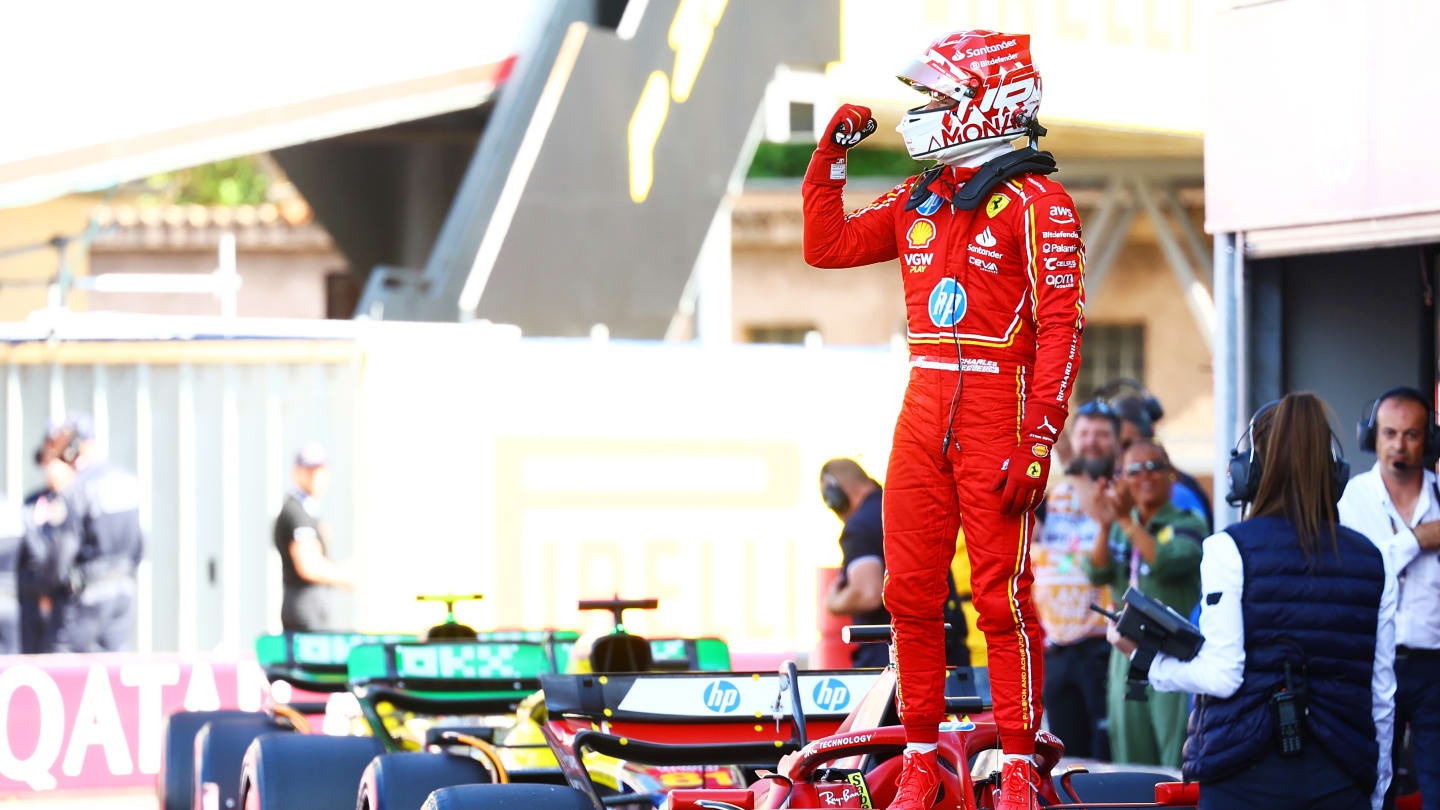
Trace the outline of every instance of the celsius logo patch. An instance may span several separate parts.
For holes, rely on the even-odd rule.
[[[988,225],[987,228],[975,237],[976,244],[988,248],[993,248],[996,244],[997,240],[992,233]]]
[[[725,680],[718,680],[709,684],[704,690],[702,695],[706,708],[717,713],[728,713],[737,707],[740,700],[740,692],[736,686]]]
[[[942,203],[942,198],[937,194],[932,192],[929,198],[923,203],[917,209],[920,214],[924,216],[932,215],[938,211]]]
[[[928,308],[932,323],[940,327],[953,327],[963,319],[967,306],[967,298],[963,287],[952,278],[944,278],[934,287],[929,297]]]
[[[936,234],[936,230],[932,221],[921,217],[912,223],[907,232],[907,239],[909,247],[913,249],[923,249],[929,246]]]
[[[840,680],[833,678],[826,678],[816,685],[812,693],[815,704],[822,710],[830,712],[836,712],[848,705],[850,697],[849,689]]]

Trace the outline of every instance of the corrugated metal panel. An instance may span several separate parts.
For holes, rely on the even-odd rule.
[[[256,636],[278,625],[279,579],[272,537],[273,520],[289,481],[289,453],[309,438],[326,444],[341,475],[354,475],[355,401],[360,363],[328,342],[315,361],[303,360],[307,341],[278,341],[250,345],[250,355],[237,364],[232,341],[133,344],[129,363],[113,347],[80,342],[43,348],[31,343],[10,344],[0,377],[7,389],[0,403],[6,492],[18,498],[43,487],[43,476],[32,458],[50,416],[76,410],[91,412],[110,460],[142,478],[147,548],[137,632],[138,650],[182,650],[243,649]],[[333,518],[338,557],[352,553],[352,485],[335,486],[326,500]],[[147,355],[159,360],[154,365],[135,361]]]

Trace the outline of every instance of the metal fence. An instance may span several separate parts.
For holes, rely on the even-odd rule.
[[[34,457],[48,419],[76,410],[93,414],[99,445],[112,461],[135,472],[142,483],[142,516],[148,545],[140,577],[136,646],[140,651],[234,649],[278,622],[280,591],[278,556],[271,554],[273,522],[290,481],[291,453],[311,438],[327,444],[337,478],[328,505],[338,555],[350,551],[353,486],[340,476],[353,476],[360,355],[354,342],[326,340],[258,340],[51,342],[41,340],[0,344],[5,394],[2,405],[4,490],[15,500],[45,487]]]

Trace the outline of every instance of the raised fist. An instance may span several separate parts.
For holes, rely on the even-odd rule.
[[[869,108],[846,103],[842,105],[833,116],[822,138],[820,145],[820,149],[845,151],[855,145],[876,131],[876,123]]]

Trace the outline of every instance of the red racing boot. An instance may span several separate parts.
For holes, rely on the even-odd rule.
[[[1005,760],[1002,766],[999,795],[995,805],[995,810],[1038,810],[1039,778],[1034,765],[1027,759]]]
[[[936,801],[941,786],[937,753],[933,751],[923,753],[912,751],[906,751],[903,756],[903,767],[895,797],[889,805],[890,810],[930,810]]]

